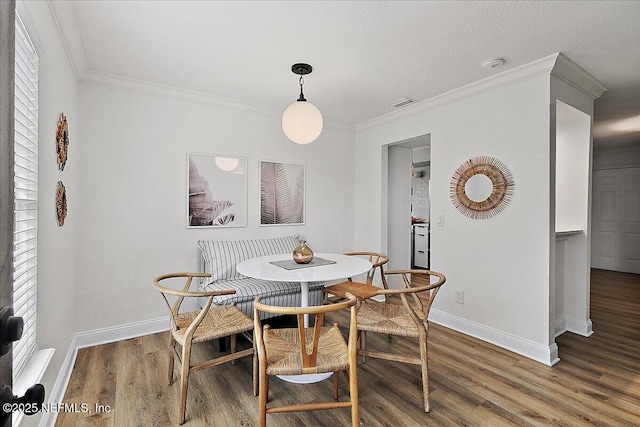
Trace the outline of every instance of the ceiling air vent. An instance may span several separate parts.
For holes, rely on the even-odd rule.
[[[404,97],[397,100],[391,102],[386,105],[391,106],[395,108],[399,108],[417,102],[415,101],[417,100],[406,97]]]

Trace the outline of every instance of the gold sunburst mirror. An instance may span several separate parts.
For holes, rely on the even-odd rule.
[[[511,172],[503,163],[496,159],[488,156],[482,156],[469,159],[459,166],[453,175],[450,185],[450,196],[455,208],[467,217],[474,219],[486,219],[494,216],[503,210],[512,198],[514,189],[514,182]]]

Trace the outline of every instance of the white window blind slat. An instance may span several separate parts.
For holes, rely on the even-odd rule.
[[[20,186],[20,188],[24,188],[27,189],[31,186],[35,186],[38,182],[38,181],[29,177],[25,176],[18,176],[16,177],[16,181]]]
[[[37,259],[37,255],[31,251],[27,250],[23,250],[15,256],[14,279],[18,279],[22,272],[25,267],[30,268],[31,266],[35,266],[35,260]]]
[[[28,146],[21,144],[20,146],[16,147],[16,153],[15,151],[16,156],[17,156],[24,159],[34,159],[34,157],[37,161],[37,153],[32,150]]]
[[[16,231],[29,233],[30,232],[32,236],[36,236],[35,235],[37,224],[38,223],[34,220],[27,220],[23,221],[18,221],[15,223]],[[15,254],[19,255],[22,252],[16,248],[15,249]]]
[[[30,287],[36,286],[36,281],[31,275],[32,271],[36,266],[32,266],[31,268],[27,267],[22,269],[19,273],[15,278],[14,294],[14,298],[15,302],[28,292]]]
[[[30,292],[28,291],[21,295],[18,300],[20,303],[20,309],[14,312],[14,316],[20,316],[24,318],[29,318],[25,316],[31,312],[31,308],[28,300],[33,296],[34,292]],[[28,328],[23,328],[26,329]]]
[[[14,247],[13,302],[15,315],[23,317],[24,325],[22,338],[13,344],[13,376],[15,380],[37,347],[36,338],[37,274],[37,214],[38,192],[37,186],[38,174],[38,56],[18,15],[16,12],[15,55],[15,145],[14,168],[15,174],[14,195],[15,201],[14,224]]]
[[[24,210],[18,213],[20,214],[15,216],[15,221],[17,222],[22,221],[26,221],[36,219],[32,217],[35,215],[35,211],[32,215],[28,210]]]
[[[17,112],[15,118],[19,123],[27,128],[32,128],[34,123],[35,118],[32,112],[33,108],[34,109],[38,107],[34,104],[33,104],[32,100],[27,99],[20,91],[15,92],[16,96],[15,104],[20,108],[22,108],[22,111]]]
[[[34,143],[29,142],[33,139],[37,140],[36,129],[33,128],[33,124],[30,122],[21,123],[23,122],[16,122],[15,131],[15,138],[22,144],[29,147],[37,148]]]
[[[21,113],[28,117],[32,117],[33,115],[28,113],[33,109],[37,109],[36,98],[37,90],[33,86],[33,82],[25,81],[23,77],[16,73],[16,77],[15,84],[16,82],[15,91],[16,101],[23,104],[27,107]]]
[[[19,141],[19,151],[16,153],[18,154],[23,158],[28,159],[33,158],[37,158],[37,151],[34,150],[35,147],[30,147],[29,144],[29,140],[27,139],[26,141],[24,140]],[[19,139],[21,138],[17,138],[15,139]]]

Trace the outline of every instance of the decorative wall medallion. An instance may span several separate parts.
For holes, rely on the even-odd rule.
[[[456,169],[450,184],[450,196],[455,208],[468,217],[474,219],[485,219],[496,215],[506,207],[513,195],[514,187],[514,181],[511,173],[507,167],[497,159],[486,156],[470,158]]]
[[[67,153],[69,141],[68,132],[68,128],[67,119],[64,113],[60,113],[59,118],[57,123],[56,142],[57,161],[59,170],[63,171],[66,164],[67,158]]]
[[[56,192],[56,203],[57,221],[59,226],[63,226],[65,219],[67,215],[67,205],[66,190],[64,185],[62,181],[58,181]]]

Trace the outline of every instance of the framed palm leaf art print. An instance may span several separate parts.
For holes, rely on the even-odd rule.
[[[247,159],[238,157],[207,154],[187,153],[187,183],[188,199],[187,203],[188,215],[188,228],[195,228],[210,227],[214,228],[243,227],[247,226]]]
[[[260,161],[260,225],[301,225],[305,223],[305,165],[266,161]]]

